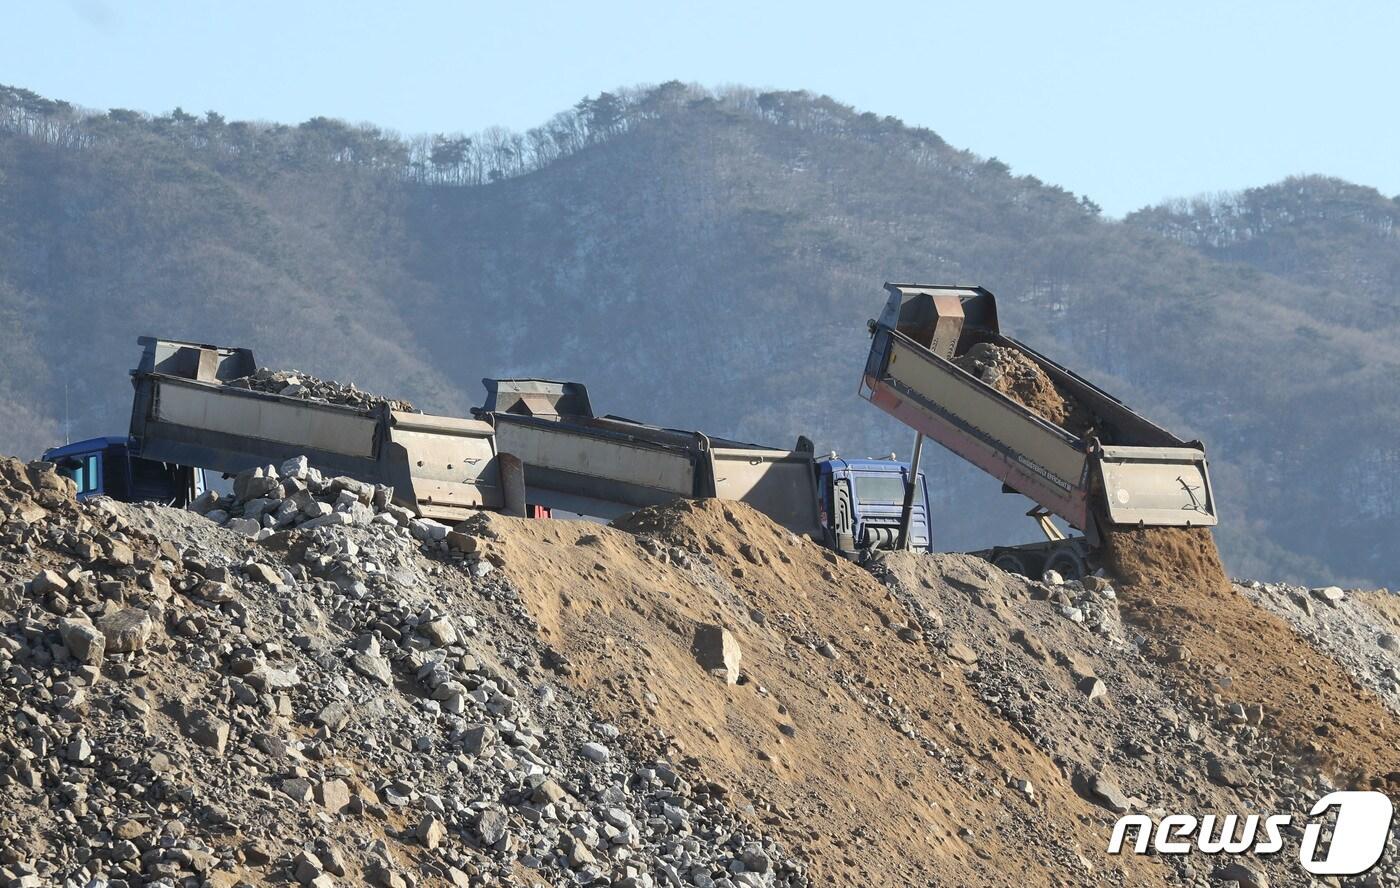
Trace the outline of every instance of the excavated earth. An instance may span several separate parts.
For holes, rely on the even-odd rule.
[[[1241,717],[1257,722],[1289,758],[1321,767],[1346,787],[1400,790],[1400,751],[1395,747],[1395,718],[1373,688],[1331,657],[1298,652],[1296,632],[1285,620],[1248,600],[1228,580],[1208,528],[1108,528],[1104,533],[1104,566],[1119,582],[1123,617],[1142,638],[1144,654],[1166,668],[1170,680],[1197,709],[1228,702]],[[957,360],[962,367],[1030,409],[1081,436],[1089,426],[1084,408],[1058,387],[1036,363],[1016,350],[981,342]]]
[[[1094,433],[1095,421],[1093,414],[1047,375],[1032,359],[1017,349],[983,341],[974,345],[953,362],[991,387],[1059,426],[1080,437],[1085,437]]]
[[[0,461],[0,592],[0,780],[9,802],[0,813],[0,878],[8,885],[380,885],[808,885],[804,867],[734,808],[721,788],[660,755],[656,740],[632,726],[614,724],[558,678],[559,659],[493,562],[448,546],[445,526],[400,521],[387,509],[365,523],[332,523],[250,537],[190,511],[73,499],[72,485],[46,465]],[[318,489],[304,470],[279,482],[297,497]],[[324,495],[364,489],[347,478]],[[345,516],[371,507],[357,499]]]
[[[577,688],[603,690],[600,703],[613,718],[661,732],[674,752],[740,794],[758,822],[776,831],[788,848],[810,863],[816,884],[1164,884],[1169,873],[1151,860],[1104,858],[1103,810],[1074,791],[1059,764],[981,703],[965,675],[966,664],[950,657],[928,625],[913,621],[897,595],[859,567],[786,531],[739,503],[683,502],[634,514],[614,529],[558,522],[501,521],[504,569],[539,622],[542,634],[569,658]],[[739,683],[729,686],[698,667],[691,649],[700,626],[724,626],[742,651]]]
[[[375,490],[293,465],[242,480],[243,496],[200,505],[208,513],[73,499],[70,484],[44,466],[0,461],[0,766],[0,880],[12,885],[615,885],[636,886],[1311,885],[1295,855],[1307,807],[1333,787],[1378,785],[1392,792],[1400,730],[1400,609],[1388,593],[1199,583],[1209,540],[1177,540],[1172,559],[1117,552],[1122,581],[1046,584],[1012,576],[970,556],[897,554],[856,566],[735,502],[681,501],[603,524],[480,516],[453,529],[411,518]],[[1286,852],[1272,856],[1108,855],[1104,850],[1120,813],[1294,813]],[[1359,885],[1400,884],[1395,848]]]

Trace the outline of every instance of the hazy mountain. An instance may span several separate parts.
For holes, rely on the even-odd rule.
[[[883,280],[981,283],[999,295],[1003,326],[1180,433],[1206,440],[1222,509],[1222,542],[1233,570],[1251,576],[1386,582],[1399,578],[1400,346],[1391,334],[1400,307],[1393,216],[1397,205],[1368,190],[1326,180],[1294,180],[1231,199],[1146,210],[1121,223],[1102,220],[1092,202],[947,145],[936,135],[804,93],[706,92],[670,84],[587,100],[535,130],[408,139],[319,118],[297,127],[225,122],[219,115],[87,113],[16,90],[0,91],[0,312],[11,332],[0,359],[1,450],[32,454],[70,429],[73,438],[125,429],[136,336],[143,333],[251,346],[265,365],[291,366],[417,400],[423,407],[457,413],[480,401],[482,375],[546,375],[587,381],[596,407],[616,414],[784,445],[803,432],[825,447],[864,455],[907,450],[913,434],[855,396],[868,339],[864,323],[883,303]],[[1033,538],[1023,501],[941,451],[928,469],[938,488],[941,543],[950,549]]]

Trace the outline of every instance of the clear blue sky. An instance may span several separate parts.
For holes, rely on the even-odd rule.
[[[5,26],[0,81],[94,108],[217,110],[230,118],[298,122],[317,114],[371,122],[406,133],[476,130],[494,124],[527,129],[586,95],[619,86],[668,80],[814,90],[855,106],[930,127],[951,142],[1096,199],[1113,216],[1166,197],[1266,184],[1293,173],[1322,172],[1400,194],[1400,114],[1396,114],[1400,3],[1386,2],[974,2],[611,2],[368,3],[354,2],[130,2],[37,0],[0,6]]]

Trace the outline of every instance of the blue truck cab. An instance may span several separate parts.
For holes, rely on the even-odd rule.
[[[900,523],[911,469],[908,464],[892,460],[844,458],[833,456],[817,460],[818,490],[822,524],[832,536],[834,547],[843,554],[856,555],[875,549],[895,549],[898,542]],[[910,549],[922,552],[932,552],[929,496],[924,476],[920,472],[914,491],[910,531]]]
[[[134,456],[132,442],[126,437],[97,437],[46,450],[41,458],[56,465],[58,472],[74,480],[79,500],[102,495],[129,502],[153,501],[169,505],[184,506],[204,491],[203,471]]]

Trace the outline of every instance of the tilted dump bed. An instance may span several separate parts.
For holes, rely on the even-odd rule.
[[[142,337],[143,357],[131,376],[135,390],[131,423],[131,438],[143,458],[231,473],[304,455],[324,473],[349,475],[363,481],[394,486],[396,501],[419,515],[445,521],[460,521],[477,508],[499,509],[505,505],[492,427],[477,420],[324,403],[225,385],[257,370],[251,350]]]
[[[999,332],[994,295],[982,288],[887,284],[890,296],[882,316],[872,324],[873,338],[860,393],[872,403],[1001,480],[1004,484],[1093,536],[1095,520],[1118,525],[1215,525],[1215,506],[1202,444],[1179,439],[1072,372]],[[953,363],[980,341],[1016,349],[1040,367],[1063,393],[1076,401],[1094,417],[1093,431],[1083,438],[1037,414]]]
[[[527,497],[531,503],[610,519],[641,507],[662,504],[681,497],[714,497],[746,502],[795,533],[806,533],[821,539],[812,452],[774,449],[707,436],[701,433],[662,428],[611,416],[594,416],[583,384],[531,379],[485,380],[489,398],[478,415],[494,424],[499,452],[517,457],[523,462]]]

